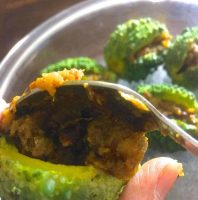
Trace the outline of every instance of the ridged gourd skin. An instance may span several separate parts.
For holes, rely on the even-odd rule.
[[[140,85],[137,87],[137,91],[141,94],[143,95],[147,93],[148,93],[152,96],[158,98],[158,99],[163,101],[163,100],[172,102],[178,105],[180,105],[187,109],[191,108],[198,112],[198,103],[196,97],[193,92],[192,92],[188,90],[183,87],[177,85],[163,84],[158,84],[148,85],[144,84],[146,85]]]
[[[172,79],[173,83],[180,84],[178,85],[184,86],[190,89],[196,89],[197,87],[198,73],[198,62],[196,65],[189,67],[187,64],[184,68],[185,61],[189,58],[189,51],[191,51],[192,47],[193,44],[197,46],[198,38],[198,27],[193,27],[191,28],[186,28],[182,33],[182,34],[177,36],[168,49],[167,53],[165,57],[165,66],[168,73]],[[196,57],[198,56],[198,52],[196,52]]]
[[[197,115],[198,111],[198,103],[194,94],[191,92],[182,87],[176,85],[162,84],[157,84],[153,85],[142,85],[138,86],[137,91],[138,92],[146,98],[150,98],[148,99],[152,101],[152,98],[162,102],[168,101],[174,105],[180,106],[187,110],[189,109],[193,110]],[[168,136],[165,136],[161,134],[160,135],[160,131],[155,131],[147,133],[148,140],[148,144],[149,148],[157,150],[164,152],[174,152],[180,150],[184,150],[183,148]],[[195,136],[198,136],[198,128],[196,124],[191,124],[186,122],[179,119],[177,119],[171,118],[171,120],[183,129],[189,133],[190,133]]]
[[[0,198],[7,200],[36,200],[77,200],[81,199],[92,200],[117,200],[123,188],[125,181],[118,179],[92,167],[93,166],[68,166],[53,164],[36,159],[31,158],[21,154],[17,150],[13,145],[7,143],[4,137],[0,137],[0,181],[1,185],[0,190]]]
[[[73,68],[80,69],[84,70],[84,75],[85,75],[84,79],[103,80],[111,82],[115,82],[117,79],[117,77],[115,73],[107,69],[98,63],[97,62],[97,61],[91,58],[87,57],[75,57],[71,58],[66,58],[62,60],[57,62],[58,63],[51,64],[46,67],[42,70],[41,69],[41,74],[44,73],[48,73],[57,71],[61,71],[65,69],[69,70]]]
[[[109,39],[105,47],[104,52],[105,59],[108,67],[113,71],[120,77],[125,79],[137,81],[137,80],[144,79],[152,70],[156,69],[159,65],[163,63],[163,59],[164,53],[171,37],[165,25],[156,20],[148,18],[141,18],[143,19],[136,20],[132,19],[122,24],[117,26],[116,30],[111,34]],[[138,55],[142,50],[152,45],[155,41],[160,39],[165,42],[162,45],[160,50],[154,49],[145,51],[147,52],[142,54]]]
[[[154,131],[156,132],[151,132],[147,133],[148,141],[148,148],[156,151],[163,152],[167,152],[172,153],[178,151],[184,150],[184,148],[180,145],[178,144],[172,139],[168,136],[165,136],[160,133],[160,131]]]

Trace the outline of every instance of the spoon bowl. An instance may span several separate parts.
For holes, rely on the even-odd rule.
[[[150,119],[147,116],[146,120],[150,121],[155,120],[159,126],[160,131],[168,135],[187,150],[196,155],[198,155],[198,141],[193,137],[181,128],[174,123],[164,115],[157,109],[146,99],[142,96],[133,90],[123,85],[106,82],[98,81],[68,81],[63,86],[56,88],[56,93],[54,97],[50,96],[48,92],[40,89],[35,89],[27,92],[18,100],[16,105],[17,111],[20,115],[24,115],[32,109],[39,109],[41,105],[46,105],[50,101],[58,102],[58,99],[62,98],[65,103],[73,103],[68,101],[68,97],[72,95],[76,95],[75,100],[79,106],[84,105],[90,105],[94,102],[100,105],[107,101],[111,110],[118,109],[126,113],[126,115],[130,115],[130,109],[136,109],[145,121],[145,117],[144,113],[150,113]],[[64,109],[64,106],[59,106],[58,109]],[[74,109],[80,109],[76,105]]]

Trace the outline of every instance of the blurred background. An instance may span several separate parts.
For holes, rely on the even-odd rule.
[[[30,31],[48,18],[52,16],[60,11],[77,3],[84,0],[0,0],[0,62],[8,52],[13,45]]]

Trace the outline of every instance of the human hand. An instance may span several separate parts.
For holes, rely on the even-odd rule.
[[[125,188],[121,196],[120,200],[164,200],[167,194],[170,190],[182,169],[180,164],[176,161],[170,158],[164,157],[159,157],[161,158],[156,158],[149,161],[145,163],[132,179],[129,182]]]

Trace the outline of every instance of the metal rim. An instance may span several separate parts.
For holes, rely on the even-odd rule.
[[[0,97],[3,97],[6,89],[6,87],[11,79],[11,77],[15,74],[17,69],[35,50],[44,41],[49,38],[60,30],[68,25],[85,14],[91,13],[102,9],[114,6],[118,6],[123,4],[139,2],[151,2],[155,3],[166,2],[176,2],[186,4],[194,4],[198,5],[198,2],[195,0],[188,0],[190,1],[182,0],[115,0],[97,0],[93,1],[91,0],[87,0],[64,10],[58,14],[52,17],[34,29],[17,43],[8,53],[5,57],[0,64],[0,79],[2,83],[0,86]]]

